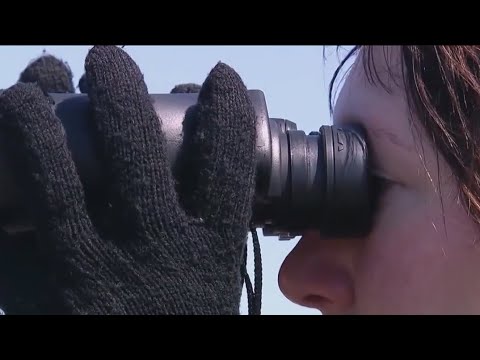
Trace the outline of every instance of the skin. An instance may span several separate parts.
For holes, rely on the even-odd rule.
[[[379,46],[374,52],[373,60],[381,79],[392,88],[390,94],[378,83],[369,83],[361,56],[357,56],[335,104],[333,120],[337,124],[355,122],[362,124],[367,131],[370,150],[378,175],[389,180],[376,213],[374,226],[369,236],[361,239],[335,239],[325,238],[315,231],[306,232],[282,265],[278,278],[280,288],[287,298],[300,305],[317,309],[326,314],[480,314],[480,247],[478,226],[471,219],[465,206],[460,202],[458,187],[451,170],[419,126],[410,126],[419,123],[407,104],[405,88],[401,76],[401,59],[398,47],[389,47],[387,54]],[[386,72],[387,64],[394,72],[393,77]]]

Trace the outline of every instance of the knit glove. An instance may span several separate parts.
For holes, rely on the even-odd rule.
[[[175,182],[167,159],[165,139],[141,72],[136,64],[121,48],[111,46],[93,48],[88,54],[85,65],[88,92],[106,182],[104,208],[92,212],[68,148],[62,125],[53,113],[49,100],[35,83],[19,83],[6,90],[0,97],[0,129],[7,139],[5,150],[12,161],[12,170],[28,201],[37,231],[36,236],[22,241],[2,240],[0,250],[0,306],[7,313],[106,314],[238,314],[242,289],[242,267],[255,186],[255,115],[245,85],[233,69],[222,63],[217,64],[209,74],[201,88],[194,116],[195,128],[183,174],[189,174]]]
[[[68,64],[53,56],[48,54],[44,54],[31,62],[22,72],[19,77],[18,81],[24,83],[36,83],[44,92],[53,93],[74,93],[75,91],[73,83],[73,74]]]

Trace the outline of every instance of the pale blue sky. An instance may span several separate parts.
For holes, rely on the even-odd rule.
[[[322,46],[126,46],[125,49],[137,63],[144,74],[150,93],[160,93],[169,92],[177,83],[194,82],[201,84],[210,70],[220,60],[233,67],[241,76],[249,89],[261,89],[265,93],[270,116],[286,118],[297,123],[298,128],[308,132],[316,130],[323,124],[331,124],[328,106],[328,84],[339,59],[334,46],[327,48],[325,61]],[[277,274],[283,260],[299,239],[282,242],[273,237],[264,237],[259,229],[263,263],[263,314],[319,314],[317,310],[306,309],[292,303],[283,296],[277,285]],[[68,62],[74,74],[74,84],[78,85],[78,80],[83,73],[84,60],[90,46],[46,46],[0,46],[0,57],[3,70],[0,75],[0,89],[4,89],[17,81],[20,73],[31,60],[41,55],[43,50]],[[249,270],[253,280],[253,257],[250,255]],[[242,303],[242,314],[247,312],[245,297]]]

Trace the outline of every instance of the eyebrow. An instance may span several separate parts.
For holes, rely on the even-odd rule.
[[[408,145],[403,142],[399,136],[388,130],[372,126],[370,121],[366,118],[358,114],[352,115],[344,115],[340,117],[346,120],[340,122],[343,124],[359,124],[363,127],[366,132],[367,142],[368,143],[370,139],[378,139],[385,140],[395,146],[409,153],[415,152],[414,147]]]
[[[394,145],[401,148],[406,151],[410,152],[413,150],[411,146],[407,146],[401,139],[398,135],[388,130],[373,126],[372,126],[370,121],[366,118],[362,116],[358,115],[348,117],[349,121],[347,122],[352,122],[362,124],[365,129],[367,133],[367,138],[372,138],[370,137],[385,139]]]
[[[378,128],[370,129],[372,128],[366,128],[367,133],[369,138],[373,137],[378,139],[379,138],[383,140],[384,139],[386,140],[397,147],[401,148],[403,151],[410,152],[414,152],[414,148],[404,143],[399,136],[395,134],[390,131],[384,129]]]

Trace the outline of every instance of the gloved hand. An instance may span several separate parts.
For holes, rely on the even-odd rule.
[[[88,54],[85,65],[88,90],[107,182],[104,211],[90,211],[87,199],[67,146],[61,124],[52,111],[48,99],[36,84],[19,83],[6,90],[0,97],[0,130],[9,140],[5,150],[15,163],[12,167],[19,184],[27,196],[37,230],[35,237],[24,241],[2,241],[0,252],[0,306],[8,313],[123,314],[238,314],[242,287],[241,271],[255,185],[255,120],[254,111],[243,82],[234,70],[222,63],[216,65],[202,86],[195,116],[196,127],[189,155],[190,176],[180,179],[184,193],[180,197],[166,157],[165,141],[139,68],[125,52],[116,46],[93,47]]]
[[[202,86],[195,83],[184,83],[182,84],[178,84],[173,87],[170,92],[170,93],[174,94],[175,93],[199,93]],[[83,74],[79,81],[78,86],[79,89],[81,93],[88,93],[88,86],[86,76],[86,74]]]
[[[31,62],[20,75],[18,81],[24,83],[36,83],[45,93],[74,93],[75,91],[73,83],[73,74],[68,64],[53,56],[48,54],[44,54]]]

